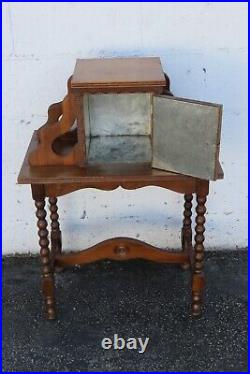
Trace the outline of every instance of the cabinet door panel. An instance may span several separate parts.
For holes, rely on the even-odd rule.
[[[208,180],[213,180],[217,179],[217,170],[219,150],[222,109],[221,105],[202,102],[173,97],[163,96],[155,96],[153,100],[153,137],[152,141],[153,149],[153,156],[152,167],[160,169],[167,170]]]

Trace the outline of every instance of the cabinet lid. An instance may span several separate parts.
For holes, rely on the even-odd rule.
[[[222,105],[166,96],[155,96],[153,99],[153,137],[152,141],[153,149],[153,155],[152,166],[163,170],[167,170],[207,180],[214,180],[223,178],[223,173],[218,160],[219,153],[222,110]]]
[[[72,90],[80,90],[80,92],[96,92],[101,91],[110,92],[114,91],[129,92],[133,91],[154,92],[161,92],[166,83],[160,59],[156,57],[148,57],[144,58],[121,58],[77,59],[71,83]]]

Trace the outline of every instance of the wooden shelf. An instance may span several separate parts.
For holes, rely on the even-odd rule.
[[[115,164],[88,165],[84,168],[76,166],[29,166],[28,159],[29,155],[35,148],[37,144],[37,131],[34,131],[33,135],[24,160],[18,177],[18,183],[23,184],[42,183],[54,184],[58,183],[87,182],[96,182],[99,180],[106,180],[114,182],[132,181],[147,181],[149,182],[154,180],[183,181],[194,181],[196,178],[175,173],[151,168],[151,163]]]

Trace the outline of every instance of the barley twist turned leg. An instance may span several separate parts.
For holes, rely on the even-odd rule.
[[[185,202],[184,203],[184,209],[183,216],[184,214],[183,225],[181,234],[182,244],[182,249],[183,251],[187,251],[189,250],[191,245],[192,245],[192,222],[191,218],[192,214],[192,203],[193,195],[191,194],[185,194],[184,197]],[[187,270],[190,266],[189,261],[181,265],[182,269]]]
[[[51,250],[53,254],[60,253],[61,253],[62,247],[61,233],[60,228],[58,210],[57,202],[57,198],[55,197],[50,197],[49,200],[50,208],[51,228]]]
[[[201,196],[197,195],[196,220],[196,225],[195,229],[196,233],[195,237],[194,256],[193,270],[192,289],[192,314],[195,316],[199,316],[201,313],[202,296],[204,285],[204,275],[203,271],[204,261],[204,242],[205,238],[204,234],[205,230],[205,215],[206,209],[205,205],[206,201],[206,196]]]
[[[35,201],[35,205],[37,209],[36,212],[39,239],[40,251],[41,260],[42,268],[42,290],[45,303],[46,313],[48,319],[55,319],[56,315],[55,310],[54,282],[54,277],[53,272],[51,267],[48,234],[46,216],[45,203],[45,199],[44,198]]]

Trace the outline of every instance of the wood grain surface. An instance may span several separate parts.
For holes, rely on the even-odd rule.
[[[155,57],[149,57],[145,58],[121,58],[89,59],[77,59],[71,83],[71,88],[74,89],[84,89],[82,90],[113,88],[124,88],[139,89],[144,87],[147,91],[151,91],[154,87],[163,88],[166,84],[164,73],[161,64],[160,59]]]

